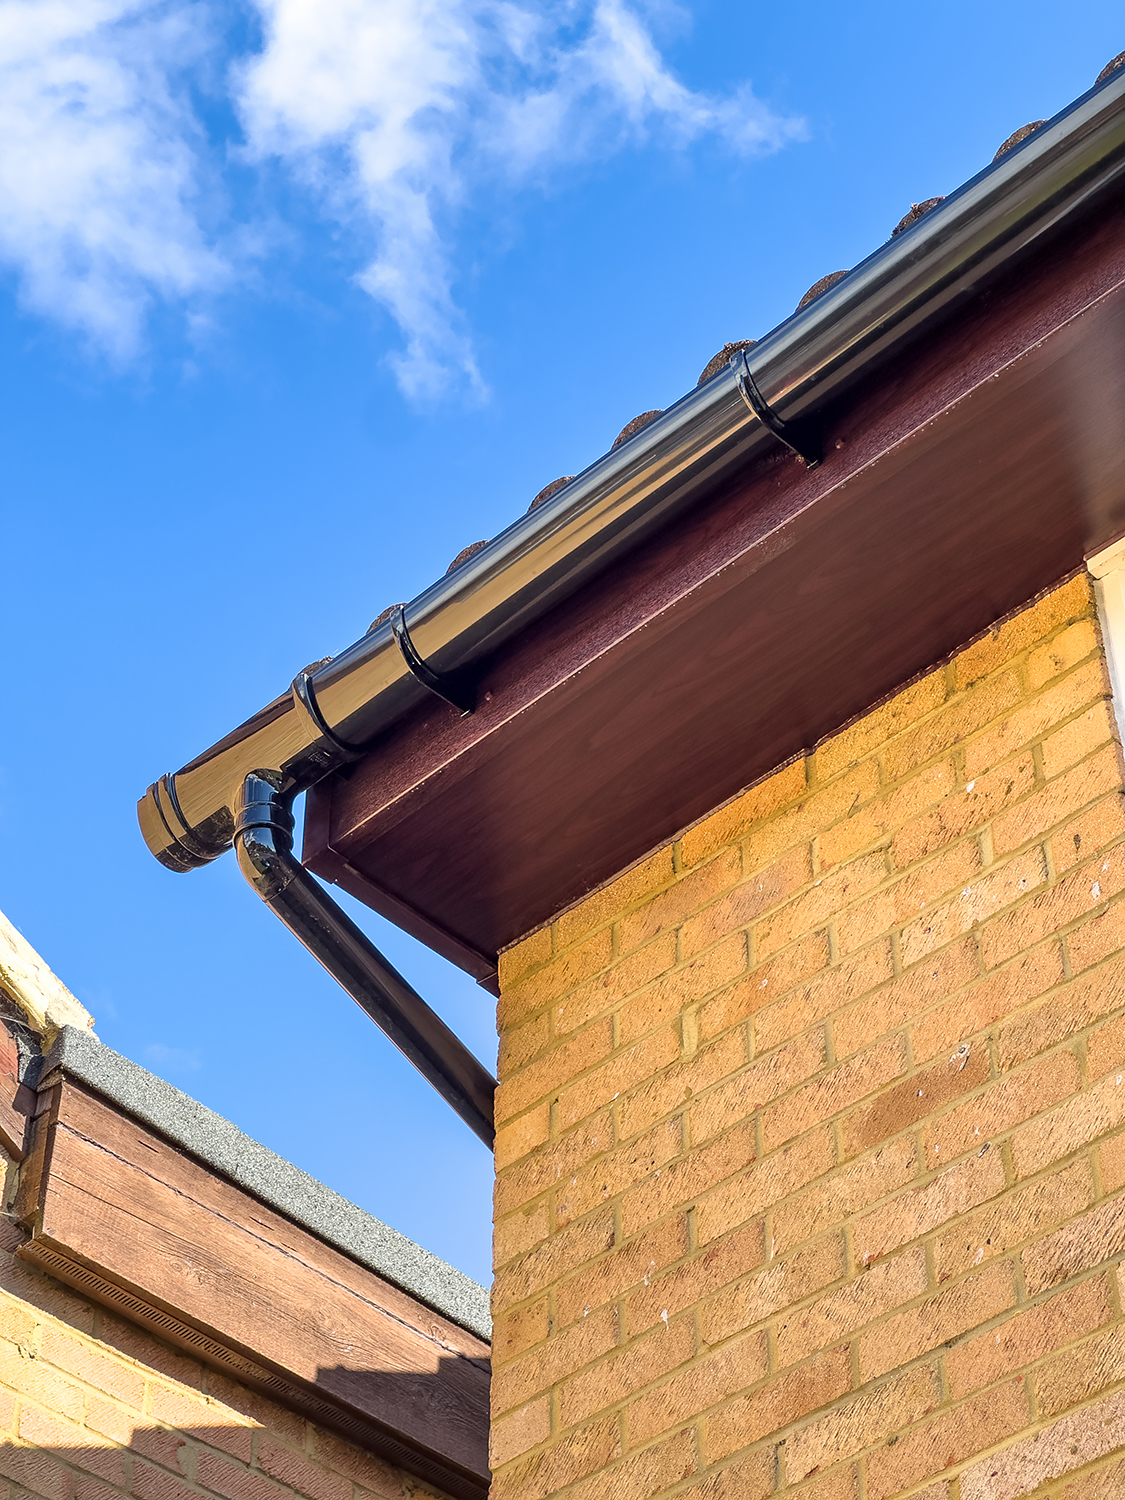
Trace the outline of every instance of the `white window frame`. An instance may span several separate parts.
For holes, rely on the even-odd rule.
[[[1087,567],[1094,580],[1096,596],[1119,736],[1125,744],[1125,537],[1089,557]]]

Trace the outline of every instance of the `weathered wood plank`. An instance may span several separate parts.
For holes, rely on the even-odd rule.
[[[373,1433],[416,1455],[430,1479],[459,1494],[482,1494],[487,1484],[488,1346],[246,1194],[101,1100],[64,1081],[52,1121],[48,1163],[38,1194],[38,1213],[30,1217],[34,1236],[21,1253],[63,1275],[60,1259],[86,1271],[85,1288],[98,1296],[97,1280],[115,1286],[157,1314],[167,1336],[177,1338],[176,1327],[194,1328],[246,1365],[265,1367],[293,1385],[290,1399],[299,1404],[301,1390],[316,1398],[318,1420],[324,1420],[323,1402],[369,1424]]]

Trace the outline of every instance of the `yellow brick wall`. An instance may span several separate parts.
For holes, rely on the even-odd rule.
[[[0,1219],[0,1493],[12,1500],[292,1500],[425,1500],[429,1491],[373,1456],[172,1349],[16,1260],[11,1253],[21,1236]]]
[[[1027,1495],[1099,1500],[1125,1496],[1125,1338],[1118,1261],[1125,1253],[1125,843],[1121,767],[1089,582],[1077,576],[795,763],[783,768],[503,956],[494,1300],[494,1500],[647,1500],[654,1495],[739,1500],[782,1494],[803,1500],[1008,1500]]]

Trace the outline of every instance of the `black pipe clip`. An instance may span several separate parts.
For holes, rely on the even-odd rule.
[[[463,718],[473,714],[475,707],[475,690],[458,674],[435,672],[418,653],[410,637],[405,618],[405,605],[399,604],[390,618],[389,623],[407,668],[430,691],[459,710]]]
[[[821,443],[804,422],[799,423],[787,422],[769,406],[757,385],[749,366],[745,351],[741,351],[731,359],[739,392],[746,405],[773,434],[811,470],[820,466],[823,456]]]

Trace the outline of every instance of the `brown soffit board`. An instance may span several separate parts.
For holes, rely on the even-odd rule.
[[[1049,248],[829,415],[824,466],[810,473],[787,453],[756,464],[732,487],[638,551],[495,659],[482,676],[479,710],[466,720],[434,699],[349,770],[310,793],[303,855],[308,865],[461,964],[490,987],[497,953],[778,765],[837,728],[1080,565],[1086,552],[1125,531],[1125,212],[1119,206]]]
[[[459,1500],[482,1500],[488,1489],[489,1347],[201,1165],[100,1098],[65,1079],[42,1091],[16,1208],[31,1236],[16,1250],[19,1256],[232,1376],[345,1435]]]

